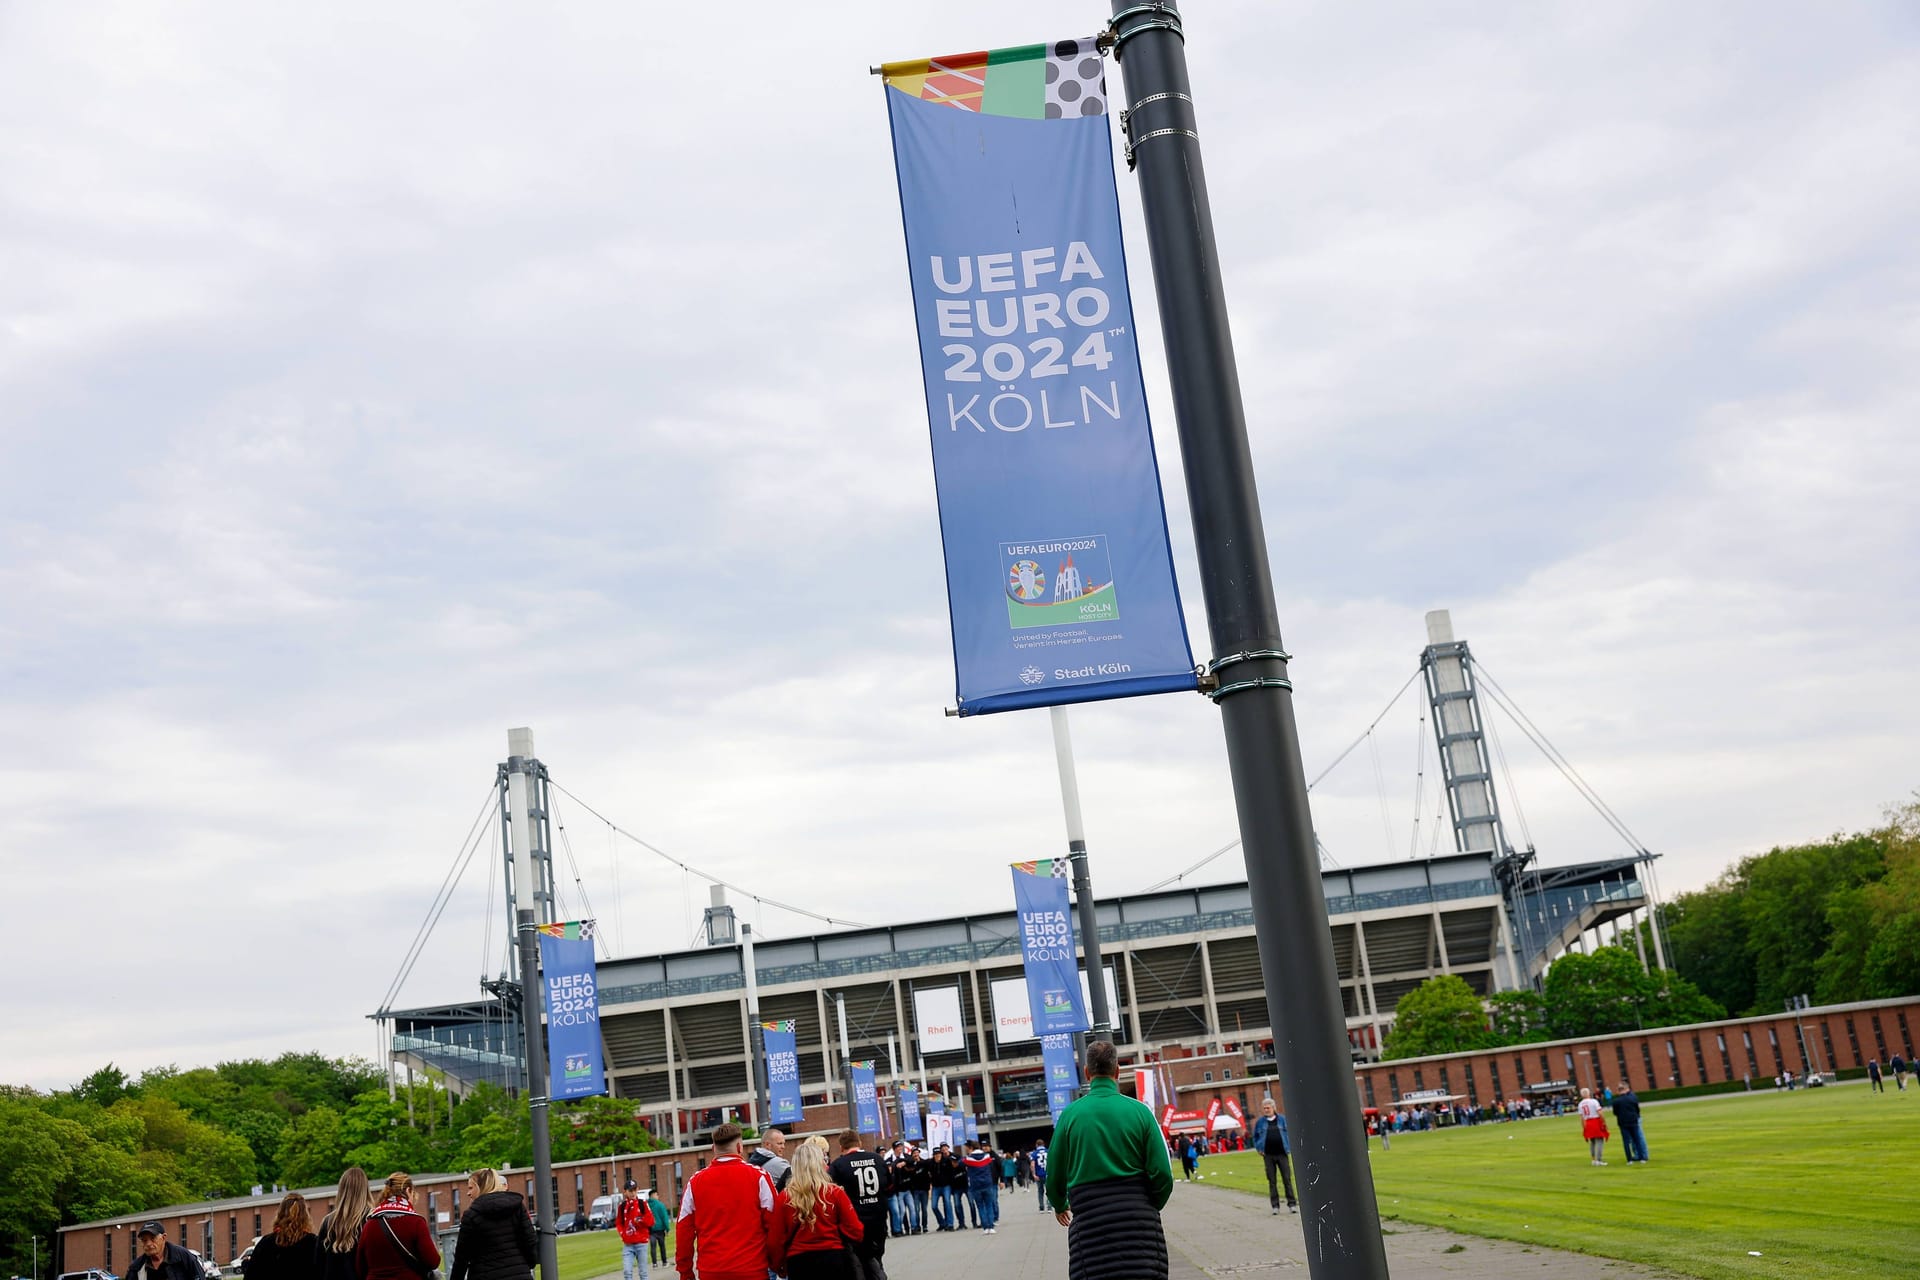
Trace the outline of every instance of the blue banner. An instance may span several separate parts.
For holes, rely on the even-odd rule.
[[[800,1123],[802,1113],[800,1074],[797,1052],[795,1024],[793,1020],[762,1024],[768,1086],[769,1115],[764,1123],[775,1125],[791,1125]]]
[[[852,1062],[852,1070],[855,1110],[855,1130],[860,1133],[879,1133],[881,1128],[875,1073],[874,1060]]]
[[[1013,864],[1013,881],[1033,1035],[1044,1036],[1087,1030],[1090,1026],[1076,958],[1069,894],[1070,863],[1066,858]]]
[[[597,994],[593,920],[538,926],[538,937],[547,1029],[550,1098],[568,1099],[602,1095],[605,1091]]]
[[[977,1119],[973,1114],[969,1113],[964,1118],[964,1133],[966,1141],[975,1141],[979,1135]]]
[[[947,1108],[944,1098],[937,1094],[929,1096],[927,1106],[928,1114],[933,1115],[944,1114]]]
[[[901,1125],[901,1136],[908,1141],[917,1143],[925,1140],[919,1107],[919,1097],[916,1087],[903,1084],[895,1090],[900,1109]]]
[[[926,393],[949,601],[960,715],[1197,688],[1173,567],[1127,284],[1101,57],[1089,39],[887,65],[885,78]]]
[[[1078,1087],[1078,1067],[1071,1034],[1041,1036],[1044,1077],[1046,1082],[1048,1105],[1051,1117],[1057,1121],[1062,1111],[1075,1100]]]

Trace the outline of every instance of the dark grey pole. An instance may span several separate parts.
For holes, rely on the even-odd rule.
[[[1324,903],[1295,720],[1210,213],[1177,4],[1114,0],[1115,45],[1131,106],[1124,127],[1137,167],[1197,550],[1218,687],[1211,691],[1222,712],[1259,948],[1302,1208],[1310,1273],[1317,1280],[1375,1280],[1388,1274]]]
[[[551,1165],[548,1076],[541,1024],[542,992],[540,985],[537,928],[533,910],[522,906],[516,914],[522,987],[521,991],[534,1162],[537,1237],[542,1280],[558,1280],[557,1239],[554,1228],[555,1212]]]

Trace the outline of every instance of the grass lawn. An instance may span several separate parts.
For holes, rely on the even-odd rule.
[[[1708,1280],[1726,1277],[1888,1277],[1920,1274],[1920,1087],[1880,1095],[1852,1085],[1819,1090],[1731,1095],[1646,1107],[1642,1117],[1652,1163],[1627,1167],[1616,1131],[1603,1169],[1592,1166],[1575,1117],[1397,1135],[1389,1152],[1372,1141],[1371,1164],[1382,1217],[1640,1262]],[[1209,1184],[1266,1195],[1261,1160],[1252,1152],[1203,1159]]]
[[[556,1242],[560,1280],[586,1280],[621,1271],[621,1243],[617,1232],[609,1229],[560,1235]],[[658,1280],[664,1269],[655,1263],[650,1272]],[[670,1231],[667,1241],[670,1259],[675,1242]],[[671,1275],[670,1264],[664,1270]]]

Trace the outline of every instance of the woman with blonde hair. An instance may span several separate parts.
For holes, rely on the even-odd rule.
[[[448,1280],[527,1280],[537,1261],[537,1242],[522,1195],[504,1188],[493,1168],[481,1168],[467,1175],[468,1205],[461,1217]]]
[[[329,1212],[322,1220],[318,1234],[321,1280],[356,1280],[355,1257],[361,1230],[374,1205],[368,1178],[362,1168],[355,1166],[347,1169],[341,1177]]]
[[[356,1261],[358,1280],[427,1280],[442,1261],[432,1230],[412,1204],[413,1182],[406,1172],[395,1172],[386,1179],[383,1196],[361,1229]]]
[[[318,1239],[313,1230],[306,1199],[299,1192],[289,1192],[283,1198],[270,1234],[260,1239],[254,1246],[241,1270],[246,1280],[322,1280],[322,1262]]]
[[[769,1261],[773,1270],[794,1280],[847,1280],[851,1275],[849,1245],[862,1241],[865,1232],[847,1193],[831,1180],[821,1147],[806,1141],[793,1152],[791,1178],[776,1200]]]

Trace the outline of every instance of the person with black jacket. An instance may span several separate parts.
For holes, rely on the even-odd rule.
[[[887,1280],[883,1260],[887,1239],[889,1197],[893,1189],[887,1167],[875,1153],[863,1149],[857,1132],[848,1129],[839,1135],[838,1142],[841,1153],[830,1166],[830,1175],[852,1202],[863,1229],[863,1238],[849,1249],[868,1280]]]
[[[1630,1082],[1623,1082],[1620,1089],[1612,1095],[1612,1109],[1619,1128],[1628,1164],[1642,1164],[1650,1161],[1641,1124],[1641,1104]]]
[[[136,1251],[123,1280],[204,1280],[203,1268],[190,1251],[165,1239],[165,1227],[157,1222],[149,1222],[142,1225],[136,1234]]]
[[[947,1178],[950,1200],[953,1206],[954,1230],[968,1229],[968,1212],[972,1210],[974,1227],[979,1227],[978,1210],[973,1205],[968,1193],[969,1180],[966,1168],[957,1148],[950,1148]]]
[[[256,1242],[242,1268],[244,1280],[322,1280],[322,1259],[318,1237],[314,1233],[305,1197],[297,1192],[289,1192],[284,1197],[270,1233]]]
[[[537,1240],[522,1195],[501,1187],[496,1171],[486,1167],[469,1175],[467,1183],[468,1206],[462,1214],[448,1280],[527,1280],[538,1260]]]

